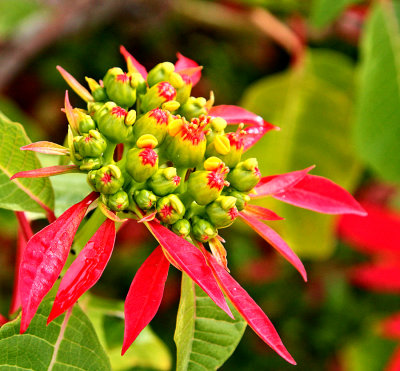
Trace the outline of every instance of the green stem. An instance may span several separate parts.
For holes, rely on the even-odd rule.
[[[113,156],[114,156],[115,149],[117,145],[117,143],[114,143],[107,140],[107,147],[103,155],[104,159],[104,163],[105,165],[109,164],[113,164],[114,162]]]
[[[186,175],[189,170],[188,168],[177,168],[177,174],[181,179],[180,183],[176,191],[178,194],[182,194],[186,192],[187,186],[186,182],[185,181]]]

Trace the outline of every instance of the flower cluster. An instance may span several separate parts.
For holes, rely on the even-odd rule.
[[[260,220],[282,220],[273,211],[248,203],[252,198],[270,196],[301,207],[333,214],[349,213],[364,214],[363,210],[349,193],[327,179],[308,174],[312,167],[291,173],[261,177],[256,158],[242,158],[242,154],[270,130],[277,129],[257,115],[235,106],[214,106],[213,93],[209,99],[191,96],[192,87],[200,80],[201,66],[180,54],[175,65],[169,62],[161,63],[148,72],[121,46],[121,51],[127,63],[127,73],[118,67],[109,69],[101,82],[87,77],[90,92],[59,66],[59,71],[72,89],[87,102],[85,109],[71,107],[66,92],[65,111],[69,123],[68,148],[49,142],[33,143],[21,149],[68,156],[72,164],[21,172],[12,177],[33,177],[54,175],[72,171],[85,173],[93,192],[82,201],[69,209],[55,221],[30,239],[23,255],[19,275],[22,310],[21,333],[26,330],[41,301],[55,283],[65,263],[76,232],[90,204],[95,201],[107,219],[95,233],[62,278],[49,320],[53,319],[72,306],[82,294],[97,282],[112,253],[115,237],[115,223],[132,218],[144,223],[160,244],[137,272],[127,296],[125,308],[125,332],[123,354],[155,314],[161,301],[170,263],[191,277],[223,311],[232,316],[223,292],[258,335],[287,361],[294,363],[267,316],[228,273],[226,254],[218,229],[228,227],[239,217],[256,231],[292,264],[306,280],[306,272],[300,260],[278,234]],[[237,130],[227,130],[228,125],[238,125]]]

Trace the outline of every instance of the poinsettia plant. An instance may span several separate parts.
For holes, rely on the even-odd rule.
[[[48,212],[50,224],[33,236],[26,221],[22,219],[21,244],[25,246],[22,253],[12,311],[22,306],[20,333],[27,330],[41,303],[56,283],[66,264],[76,232],[91,207],[96,209],[89,218],[103,221],[100,226],[92,222],[91,237],[62,276],[47,323],[70,310],[80,297],[99,280],[114,250],[116,226],[131,219],[144,224],[159,244],[136,273],[125,300],[125,328],[122,352],[123,355],[155,315],[160,305],[170,265],[195,282],[221,310],[233,318],[230,303],[264,342],[290,363],[296,364],[268,317],[231,275],[228,268],[227,255],[219,229],[229,227],[238,218],[245,222],[297,269],[306,282],[307,274],[302,262],[277,232],[262,221],[283,219],[271,210],[250,203],[259,197],[271,197],[290,204],[322,213],[366,215],[365,211],[347,191],[325,178],[309,174],[313,167],[284,174],[261,176],[256,159],[243,156],[267,131],[279,129],[257,115],[237,106],[214,104],[213,93],[209,99],[191,96],[192,87],[200,80],[202,67],[178,53],[177,63],[162,62],[148,72],[125,48],[120,48],[127,65],[127,72],[117,67],[109,69],[101,82],[87,77],[88,90],[62,68],[57,68],[68,84],[86,103],[85,108],[72,108],[66,91],[64,109],[68,122],[67,147],[43,141],[25,145],[22,150],[64,156],[63,165],[18,172],[10,179],[44,177],[74,172],[85,173],[92,192],[57,218]]]

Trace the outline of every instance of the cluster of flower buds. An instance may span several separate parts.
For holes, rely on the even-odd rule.
[[[235,132],[225,132],[228,123],[223,117],[208,115],[214,100],[191,96],[192,80],[189,75],[177,72],[174,64],[166,62],[157,65],[144,77],[128,63],[128,73],[117,67],[109,69],[100,83],[87,77],[92,97],[87,103],[86,110],[69,107],[70,115],[69,147],[71,159],[80,170],[88,172],[88,181],[93,190],[101,194],[101,202],[111,210],[117,212],[134,212],[138,208],[146,215],[151,215],[182,237],[189,237],[200,242],[207,242],[218,235],[218,228],[223,228],[232,224],[249,199],[248,195],[261,179],[256,158],[242,160],[245,132],[242,123]]]

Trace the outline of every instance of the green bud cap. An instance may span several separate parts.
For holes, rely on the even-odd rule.
[[[226,175],[229,170],[223,164],[214,170],[202,170],[196,171],[191,174],[187,183],[187,191],[192,198],[200,205],[205,205],[210,203],[217,199],[220,195],[224,187],[230,185],[225,180]]]
[[[86,81],[87,81],[93,97],[95,101],[98,101],[103,102],[109,100],[106,93],[105,89],[98,83],[93,79],[88,77],[85,77]]]
[[[133,134],[136,139],[142,136],[142,135],[149,134],[153,135],[157,140],[160,145],[163,141],[167,133],[170,116],[168,111],[157,108],[148,112],[137,120],[133,127]]]
[[[156,195],[161,197],[169,194],[174,192],[179,185],[181,180],[179,176],[177,175],[176,168],[172,167],[160,169],[147,181],[149,187]]]
[[[176,91],[174,87],[169,83],[164,81],[165,82],[160,82],[153,86],[143,95],[141,104],[141,108],[143,112],[149,111],[155,108],[158,108],[164,103],[175,99],[176,95]]]
[[[213,202],[207,206],[206,211],[208,217],[211,222],[214,226],[218,228],[222,228],[230,226],[234,221],[238,215],[238,211],[235,205],[236,203],[236,198],[231,196],[220,196]]]
[[[104,103],[100,102],[90,102],[90,100],[87,104],[89,114],[92,116],[94,116],[94,115],[97,111],[103,107]]]
[[[236,198],[236,206],[238,210],[239,211],[245,210],[244,209],[249,201],[250,201],[250,197],[245,193],[241,192],[238,191],[233,188],[228,188],[226,195],[227,194],[228,195]]]
[[[177,72],[172,72],[169,77],[168,82],[176,89],[182,88],[185,84],[184,80],[183,79],[180,74],[176,73]]]
[[[140,183],[144,182],[154,174],[155,174],[158,169],[158,156],[156,152],[151,148],[134,148],[129,150],[127,154],[126,171],[135,181]]]
[[[127,126],[131,126],[135,123],[136,119],[136,111],[134,110],[129,110],[127,115],[125,119],[125,123]]]
[[[174,166],[178,168],[192,168],[198,166],[204,158],[206,147],[206,143],[205,128],[208,122],[206,117],[193,119],[190,123],[183,118],[176,119],[169,124],[168,129],[169,134],[166,138],[164,147],[167,155],[173,162]]]
[[[77,113],[78,119],[78,125],[80,133],[87,133],[91,130],[95,130],[96,128],[96,124],[90,115],[88,115],[79,110],[74,111]]]
[[[132,107],[136,100],[136,89],[131,86],[131,77],[129,74],[125,73],[119,68],[113,68],[108,70],[104,78],[104,85],[107,95],[112,101],[116,102],[119,106],[126,107]]]
[[[126,209],[129,205],[129,201],[128,194],[122,190],[121,190],[113,194],[108,197],[108,201],[107,204],[110,209],[116,211],[122,211]]]
[[[207,242],[211,239],[217,236],[217,229],[208,221],[207,220],[196,217],[194,217],[192,223],[192,232],[196,240],[200,241],[201,242]]]
[[[120,190],[124,183],[124,177],[123,177],[120,169],[115,165],[108,165],[103,167],[98,170],[91,171],[89,174],[89,183],[93,185],[98,192],[105,194],[113,194]]]
[[[140,209],[145,210],[151,209],[156,204],[157,198],[154,194],[154,193],[148,190],[144,189],[143,189],[139,191],[135,191],[134,198],[136,203]]]
[[[183,104],[181,106],[178,112],[181,116],[185,117],[189,121],[194,118],[199,117],[202,115],[206,115],[207,113],[206,104],[207,102],[205,98],[201,97],[189,97],[187,101]]]
[[[106,148],[107,144],[105,138],[101,135],[99,131],[95,130],[90,130],[88,134],[83,134],[77,143],[77,148],[80,155],[84,157],[98,157],[102,155]]]
[[[184,238],[188,236],[191,230],[191,226],[189,221],[186,219],[180,219],[172,225],[172,231],[176,234]]]
[[[184,83],[183,87],[176,88],[177,92],[176,100],[180,103],[183,104],[189,99],[191,93],[192,87],[192,82],[190,78],[186,75],[182,75],[181,77]]]
[[[173,224],[183,217],[185,213],[185,208],[182,202],[177,195],[173,194],[160,198],[157,202],[157,218],[164,223],[169,224]]]
[[[162,62],[164,63],[160,63],[150,70],[147,77],[147,81],[150,88],[160,82],[167,81],[169,81],[170,74],[174,72],[175,68],[174,64],[173,64],[169,62]]]
[[[126,110],[118,106],[113,102],[107,102],[94,114],[94,118],[98,125],[99,130],[106,138],[112,142],[116,143],[120,143],[125,142],[132,139],[132,126],[125,123],[125,120],[128,114]]]
[[[228,175],[228,180],[235,189],[241,192],[248,192],[252,190],[258,183],[261,177],[260,172],[258,168],[258,163],[255,158],[251,158],[239,163]]]
[[[87,171],[100,169],[103,164],[103,160],[102,157],[93,158],[89,157],[87,157],[83,159],[79,167],[81,169],[79,170]]]
[[[128,74],[130,77],[130,84],[132,88],[136,89],[136,91],[138,95],[142,95],[146,93],[147,89],[147,85],[146,81],[142,76],[140,73],[128,73]]]

